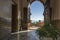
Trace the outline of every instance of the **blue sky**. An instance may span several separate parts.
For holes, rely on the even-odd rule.
[[[44,13],[44,7],[42,3],[38,1],[35,1],[31,4],[30,9],[31,15],[30,19],[33,20],[37,21],[40,20],[44,20],[43,11]]]

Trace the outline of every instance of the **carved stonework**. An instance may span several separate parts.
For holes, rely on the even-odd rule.
[[[44,6],[45,6],[44,13],[44,19],[46,25],[50,20],[50,2],[51,1],[47,0]]]
[[[31,4],[35,1],[39,1],[43,3],[43,5],[46,1],[47,0],[42,1],[44,0],[30,0],[30,4]]]

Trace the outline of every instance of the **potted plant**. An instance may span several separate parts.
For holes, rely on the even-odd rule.
[[[42,28],[37,29],[36,32],[39,36],[40,40],[42,39],[40,38],[46,37],[47,39],[48,37],[53,39],[51,40],[57,40],[58,35],[57,31],[58,32],[56,28],[51,24],[53,23],[47,23],[49,24],[44,24],[46,25],[42,26]]]

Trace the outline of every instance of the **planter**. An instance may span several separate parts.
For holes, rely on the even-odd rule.
[[[52,38],[48,37],[44,37],[39,40],[54,40]]]

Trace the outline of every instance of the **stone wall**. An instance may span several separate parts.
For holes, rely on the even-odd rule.
[[[52,1],[51,5],[52,3],[52,14],[51,18],[52,18],[54,24],[59,31],[60,31],[60,0],[56,0]]]
[[[11,1],[13,0],[0,0],[0,27],[2,27],[6,29],[11,29],[11,20],[12,8],[10,7],[12,7],[11,3],[12,5]]]
[[[11,0],[0,0],[0,17],[11,18],[11,8],[12,4],[11,6]]]
[[[52,21],[53,20],[60,20],[60,0],[54,0],[53,9]]]

